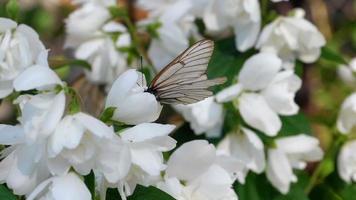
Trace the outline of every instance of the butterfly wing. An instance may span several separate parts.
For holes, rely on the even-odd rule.
[[[154,93],[159,101],[164,104],[191,104],[202,100],[213,95],[213,93],[207,89],[212,86],[224,83],[226,79],[224,78],[219,78],[211,80],[208,80],[207,74],[207,67],[214,48],[214,42],[210,40],[201,40],[186,50],[164,68],[159,73],[153,80],[150,86],[150,90]]]

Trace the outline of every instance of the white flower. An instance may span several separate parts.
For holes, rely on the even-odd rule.
[[[177,178],[167,178],[163,181],[157,183],[157,187],[163,191],[167,193],[173,197],[178,200],[218,200],[222,199],[231,200],[237,200],[238,198],[236,194],[233,189],[229,187],[231,183],[231,179],[230,178],[223,169],[217,166],[213,166],[206,172],[201,180],[191,183],[185,185],[180,182]]]
[[[27,200],[41,199],[42,200],[74,200],[72,199],[81,200],[91,200],[91,196],[90,192],[86,186],[80,178],[76,174],[72,173],[68,173],[68,174],[60,176],[52,177],[43,182],[37,186],[35,190],[28,196]]]
[[[65,105],[65,97],[63,92],[56,95],[51,93],[47,94],[42,94],[33,96],[29,95],[25,95],[21,96],[16,100],[19,104],[22,114],[23,115],[19,118],[20,124],[15,126],[5,125],[0,125],[0,143],[6,145],[13,145],[6,149],[1,153],[4,158],[0,163],[0,181],[6,183],[9,188],[13,189],[14,193],[20,195],[25,195],[32,191],[38,183],[48,178],[50,174],[47,164],[48,161],[46,148],[47,144],[47,137],[52,133],[63,114]]]
[[[192,3],[188,0],[173,1],[167,0],[159,0],[154,2],[145,0],[140,0],[138,3],[139,6],[149,11],[149,18],[139,23],[145,24],[153,22],[161,22],[161,27],[157,30],[159,37],[153,39],[148,50],[148,54],[157,70],[160,70],[171,61],[176,57],[184,50],[189,47],[189,37],[192,35],[197,35],[197,31],[194,22],[194,17],[189,13],[192,8]]]
[[[51,93],[47,93],[35,95],[23,95],[19,97],[14,101],[19,105],[21,112],[21,117],[18,118],[20,125],[25,133],[27,143],[31,143],[45,139],[54,131],[57,125],[61,119],[64,113],[65,109],[65,95],[63,91],[57,94]]]
[[[276,189],[278,189],[281,193],[286,194],[289,190],[290,184],[297,181],[297,177],[293,173],[293,168],[303,170],[306,166],[307,162],[316,161],[320,160],[323,156],[322,150],[319,146],[319,142],[317,139],[307,135],[301,134],[296,136],[291,136],[280,138],[275,141],[276,147],[268,150],[268,158],[266,174],[268,179]]]
[[[93,169],[99,169],[109,181],[114,180],[114,182],[127,175],[130,164],[129,162],[120,162],[120,159],[127,158],[129,153],[119,138],[117,138],[112,128],[107,126],[102,122],[89,115],[80,112],[73,115],[69,115],[63,118],[61,122],[57,126],[56,130],[49,139],[48,145],[49,167],[52,173],[60,175],[66,173],[71,166],[79,173],[83,175],[88,174]],[[117,155],[110,159],[106,156],[113,154]]]
[[[337,127],[340,132],[344,134],[348,133],[355,127],[356,123],[356,93],[354,93],[352,94],[346,98],[342,104],[337,121]]]
[[[356,84],[356,79],[355,75],[356,71],[356,58],[353,58],[349,63],[348,65],[340,65],[337,70],[338,74],[343,81],[347,84],[351,86],[355,86]]]
[[[293,11],[295,15],[283,17],[278,17],[276,20],[269,24],[263,29],[259,39],[255,47],[263,51],[276,53],[284,62],[283,67],[287,69],[291,69],[294,68],[294,62],[296,58],[306,63],[311,63],[315,61],[319,58],[322,46],[324,46],[326,42],[325,39],[315,26],[305,19],[304,20],[305,11],[301,9],[297,9]]]
[[[185,199],[189,200],[202,199],[221,199],[225,198],[230,199],[238,199],[232,189],[232,185],[240,172],[243,168],[242,164],[233,158],[223,155],[219,155],[214,146],[203,140],[195,140],[184,144],[173,153],[167,163],[168,166],[166,172],[166,183],[159,183],[158,187],[169,193],[178,199]],[[185,181],[185,184],[178,185],[178,181]],[[174,184],[171,186],[172,180]],[[228,195],[231,198],[227,198]]]
[[[147,88],[145,79],[142,74],[133,69],[125,72],[113,83],[112,87],[109,92],[106,102],[106,108],[111,107],[115,107],[116,109],[114,114],[113,119],[128,124],[137,124],[145,122],[150,122],[154,121],[158,118],[161,111],[162,107],[153,94],[143,91]],[[142,85],[140,82],[143,80]]]
[[[301,86],[301,79],[290,70],[281,71],[282,63],[280,59],[276,55],[269,53],[259,53],[248,59],[244,64],[238,76],[238,83],[231,86],[223,90],[217,94],[216,98],[218,102],[225,102],[237,99],[235,106],[238,108],[242,117],[246,123],[270,136],[275,136],[281,128],[281,121],[278,115],[292,115],[297,113],[299,109],[298,105],[294,101],[295,93]]]
[[[214,97],[209,97],[200,102],[188,105],[178,105],[174,108],[179,111],[188,122],[190,122],[190,126],[197,135],[201,134],[205,132],[208,137],[217,137],[221,135],[222,127],[224,118],[223,107],[221,104],[216,103]]]
[[[17,77],[22,72],[27,68],[37,63],[38,58],[45,49],[39,38],[38,34],[34,30],[28,26],[23,24],[17,26],[16,22],[9,19],[4,18],[0,18],[0,86],[0,98],[6,97],[8,95],[13,91],[13,82]]]
[[[81,7],[73,12],[69,16],[66,20],[66,30],[67,36],[65,44],[66,47],[75,47],[81,44],[87,40],[91,39],[95,36],[100,35],[100,30],[105,23],[110,19],[110,14],[107,8],[99,4],[93,3],[86,3]]]
[[[251,170],[257,173],[263,172],[265,165],[265,161],[264,146],[262,142],[256,134],[252,131],[243,127],[240,132],[230,133],[218,144],[218,150],[225,153],[230,156],[231,156],[244,163],[247,169]],[[242,172],[242,177],[238,179],[243,184],[248,171],[247,170]]]
[[[63,83],[55,72],[49,67],[47,59],[48,55],[48,51],[44,49],[38,56],[36,63],[26,69],[20,74],[18,76],[13,82],[13,86],[16,91],[24,91],[33,89],[42,90],[51,90],[55,88],[55,86],[59,85],[63,86]]]
[[[260,30],[261,18],[259,1],[255,0],[226,0],[222,1],[216,0],[212,0],[208,3],[208,6],[203,15],[203,20],[206,27],[208,31],[216,32],[221,31],[231,26],[235,34],[235,42],[236,48],[240,51],[245,51],[255,45]]]
[[[2,152],[2,157],[6,157],[0,162],[0,181],[7,184],[7,186],[13,190],[14,194],[20,195],[24,195],[28,194],[41,182],[49,177],[50,173],[47,167],[47,161],[45,148],[46,144],[42,142],[37,142],[30,144],[26,144],[23,140],[20,136],[15,145],[9,147]],[[8,130],[7,134],[17,134],[13,131],[17,130]],[[3,141],[3,135],[0,141],[1,144],[6,144]]]
[[[120,74],[127,68],[127,54],[119,51],[118,49],[125,47],[129,47],[131,44],[131,39],[127,31],[126,27],[119,23],[114,21],[109,21],[111,16],[107,7],[106,9],[107,4],[112,4],[109,2],[90,1],[92,2],[85,3],[77,10],[72,13],[66,21],[66,27],[67,37],[65,47],[75,48],[75,58],[88,61],[91,65],[91,70],[85,70],[86,74],[89,80],[95,83],[104,83],[111,84],[119,74]]]
[[[164,67],[188,47],[189,45],[188,37],[179,26],[174,23],[163,23],[163,26],[159,28],[158,32],[159,34],[159,38],[153,39],[148,50],[148,54],[150,58],[151,58],[155,68],[158,70],[160,70]]]
[[[136,184],[147,185],[149,184],[151,180],[160,175],[161,172],[166,169],[166,165],[164,163],[163,156],[162,152],[166,152],[173,149],[175,147],[176,141],[167,135],[176,127],[172,125],[165,125],[153,123],[142,123],[131,128],[127,129],[120,133],[122,140],[128,147],[130,152],[132,165],[131,170],[129,175],[119,183],[119,190],[121,194],[127,196],[132,194],[136,186]]]
[[[356,180],[356,164],[355,166],[356,160],[356,153],[355,155],[356,147],[356,140],[353,140],[348,142],[343,145],[338,156],[337,163],[338,172],[341,178],[348,183],[355,182]]]

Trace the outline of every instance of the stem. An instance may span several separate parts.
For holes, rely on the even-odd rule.
[[[344,138],[341,134],[337,133],[336,137],[333,141],[331,145],[326,152],[326,153],[323,159],[318,165],[316,169],[315,169],[307,186],[305,189],[305,193],[308,195],[317,184],[327,177],[325,175],[321,176],[325,168],[329,164],[330,160],[333,161],[336,153],[341,145],[345,140],[345,136]]]
[[[147,63],[151,66],[152,66],[153,70],[156,72],[155,68],[153,67],[153,63],[151,59],[149,57],[138,36],[136,27],[134,25],[129,17],[130,16],[124,16],[124,20],[128,28],[129,33],[132,39],[133,44],[136,48],[139,54],[141,54]]]

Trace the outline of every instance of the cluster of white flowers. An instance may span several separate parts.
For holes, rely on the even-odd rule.
[[[286,116],[298,114],[299,108],[294,101],[296,93],[301,88],[301,79],[294,73],[294,64],[296,59],[306,63],[310,63],[316,61],[320,55],[321,47],[325,45],[325,39],[315,26],[304,18],[304,10],[295,8],[288,16],[281,16],[261,29],[261,21],[260,6],[258,1],[232,0],[203,0],[197,1],[181,0],[177,1],[159,0],[154,2],[143,0],[139,0],[138,5],[149,12],[149,18],[143,23],[148,23],[157,21],[161,23],[158,33],[159,37],[153,39],[149,48],[149,55],[157,69],[160,69],[176,56],[178,52],[186,48],[191,38],[196,39],[202,37],[197,31],[195,19],[201,19],[205,26],[205,34],[218,37],[231,30],[235,36],[235,45],[237,50],[245,51],[253,47],[261,51],[246,60],[236,78],[236,83],[226,88],[214,96],[197,103],[186,106],[182,105],[175,106],[176,110],[189,122],[192,129],[196,134],[206,133],[207,137],[217,137],[221,136],[225,113],[222,103],[232,102],[247,125],[262,132],[271,137],[277,136],[283,125],[279,115]],[[250,128],[239,127],[234,131],[230,132],[219,145],[219,150],[243,163],[245,169],[239,172],[240,176],[239,180],[242,184],[249,169],[259,174],[266,169],[267,177],[276,188],[283,193],[287,193],[291,183],[297,181],[292,169],[302,169],[306,168],[305,161],[319,161],[323,155],[317,139],[303,134],[275,139],[274,147],[265,148],[259,136]],[[265,158],[265,151],[267,151],[267,168]],[[283,161],[283,165],[278,164]]]
[[[142,74],[132,69],[122,74],[114,83],[106,101],[106,107],[116,109],[112,116],[112,120],[136,126],[124,129],[116,133],[114,128],[91,116],[82,112],[71,113],[70,103],[66,97],[66,93],[69,89],[49,67],[47,61],[47,51],[36,37],[43,50],[37,58],[36,63],[24,69],[13,77],[13,86],[16,91],[36,90],[35,94],[20,94],[14,102],[20,109],[19,123],[15,125],[0,124],[0,143],[9,146],[1,152],[3,159],[0,163],[0,180],[5,183],[18,195],[25,195],[30,199],[80,199],[87,200],[91,199],[91,194],[79,176],[88,175],[92,170],[98,178],[99,190],[101,198],[105,199],[106,188],[117,188],[123,199],[132,194],[137,184],[146,186],[151,185],[155,186],[178,198],[191,199],[212,197],[212,189],[220,188],[219,194],[214,191],[215,199],[225,196],[230,199],[238,199],[231,186],[243,167],[240,162],[224,155],[220,155],[213,145],[209,144],[205,141],[195,141],[185,144],[174,152],[166,164],[162,153],[171,150],[176,147],[176,141],[168,135],[176,126],[153,123],[160,114],[162,107],[153,94],[143,92],[147,88],[145,79]],[[25,40],[16,48],[21,49],[28,47],[31,40]],[[3,19],[4,23],[14,23],[13,29],[17,28],[15,23],[10,20]],[[186,165],[191,160],[196,160],[190,166]],[[5,52],[11,57],[13,52]],[[160,173],[165,173],[164,179]]]
[[[96,83],[105,84],[111,84],[116,78],[120,74],[127,69],[127,53],[123,49],[130,47],[131,43],[131,38],[125,26],[113,20],[108,7],[116,5],[116,1],[112,0],[85,0],[79,1],[73,1],[80,7],[71,13],[66,21],[66,30],[67,36],[65,46],[67,48],[71,48],[75,50],[74,54],[75,58],[85,60],[91,64],[91,70],[87,70],[86,74],[89,80]]]
[[[189,46],[189,42],[203,37],[199,32],[195,21],[200,18],[205,26],[206,34],[217,37],[233,31],[236,49],[242,52],[254,47],[260,51],[245,61],[234,83],[213,96],[191,105],[178,105],[174,108],[181,113],[196,134],[205,134],[209,137],[222,137],[225,114],[224,103],[231,102],[244,122],[228,132],[216,147],[204,140],[194,140],[181,145],[165,160],[163,154],[176,148],[176,141],[168,135],[175,129],[175,125],[154,123],[160,115],[162,106],[153,94],[146,92],[147,86],[145,77],[134,69],[128,70],[128,55],[124,48],[131,48],[131,38],[125,26],[111,17],[110,7],[116,5],[116,0],[74,0],[77,9],[66,19],[66,47],[74,49],[74,58],[86,60],[93,67],[85,72],[90,81],[112,85],[105,103],[105,109],[115,108],[109,124],[80,111],[72,113],[70,106],[72,102],[67,98],[69,87],[59,79],[55,72],[50,69],[47,60],[48,51],[31,28],[0,17],[0,98],[6,97],[14,91],[35,90],[34,94],[19,95],[14,102],[21,109],[17,125],[0,124],[0,144],[10,145],[1,152],[0,179],[18,195],[25,195],[30,199],[91,199],[91,194],[80,177],[94,172],[101,198],[105,199],[107,188],[117,188],[123,200],[133,194],[137,185],[154,186],[181,200],[216,200],[220,199],[237,200],[238,196],[234,191],[233,184],[236,180],[243,184],[249,171],[257,173],[265,172],[271,184],[284,194],[288,192],[291,184],[298,181],[293,169],[305,169],[308,162],[321,160],[323,154],[317,139],[304,133],[298,135],[278,137],[283,124],[280,116],[296,115],[300,109],[293,99],[301,86],[301,80],[294,71],[294,64],[296,59],[306,63],[314,62],[320,56],[320,49],[326,41],[317,28],[304,18],[304,10],[294,10],[291,15],[279,17],[265,27],[261,27],[261,17],[259,1],[255,0],[177,0],[140,0],[136,3],[148,12],[148,18],[141,21],[136,25],[145,25],[158,22],[157,37],[152,37],[148,50],[148,55],[157,69],[161,68]],[[350,132],[356,123],[355,94],[345,101],[337,127],[344,133]],[[355,143],[344,146],[339,159],[341,177],[348,181],[355,178],[356,170],[345,167],[342,163],[352,162],[356,159],[349,148],[355,148]],[[264,144],[257,132],[263,132],[272,142],[268,145]],[[114,130],[116,124],[129,125],[119,131]]]
[[[338,118],[337,123],[337,127],[340,133],[354,139],[356,127],[356,93],[355,91],[347,97],[342,104],[340,109]],[[356,168],[355,164],[356,158],[354,152],[356,149],[356,140],[352,139],[344,144],[341,149],[338,156],[338,171],[341,178],[345,181],[349,183],[356,181]],[[354,88],[356,79],[356,77],[354,73],[356,64],[355,58],[350,61],[349,65],[341,65],[338,70],[340,76],[343,81],[347,84]]]
[[[134,70],[128,71],[120,77],[114,85],[107,100],[107,105],[114,106],[121,112],[112,117],[128,124],[137,124],[136,126],[122,130],[118,135],[112,127],[89,115],[81,112],[71,113],[65,105],[71,103],[66,100],[66,86],[49,67],[47,61],[47,52],[35,33],[31,28],[21,25],[17,27],[16,23],[10,20],[1,18],[2,27],[9,28],[2,34],[4,45],[4,66],[12,70],[11,66],[5,64],[14,64],[23,68],[12,73],[8,90],[4,96],[9,94],[14,89],[18,91],[37,90],[37,94],[26,94],[18,96],[14,103],[18,105],[20,109],[19,124],[15,125],[0,124],[0,143],[9,146],[1,152],[3,159],[0,163],[1,174],[0,179],[18,195],[26,195],[30,199],[38,198],[51,199],[91,199],[91,194],[77,175],[86,175],[93,171],[99,176],[105,177],[101,181],[103,197],[107,187],[117,187],[124,198],[134,191],[136,184],[147,185],[151,179],[158,177],[165,168],[162,152],[172,150],[177,142],[167,135],[174,129],[174,125],[167,125],[152,123],[159,115],[161,107],[152,94],[143,93],[143,87],[136,88],[139,74]],[[152,96],[156,110],[143,111],[143,107],[136,112],[125,112],[124,108],[132,108],[145,102]],[[13,63],[18,59],[24,63]],[[41,52],[35,52],[37,46]],[[34,51],[28,51],[33,46]],[[144,104],[150,109],[151,105]],[[32,53],[36,53],[34,60]],[[143,116],[140,120],[138,116]]]

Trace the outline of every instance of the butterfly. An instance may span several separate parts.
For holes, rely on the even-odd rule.
[[[190,104],[198,102],[214,94],[208,90],[209,87],[222,84],[226,81],[225,77],[216,78],[216,79],[209,80],[207,76],[207,67],[214,49],[214,42],[206,39],[197,42],[183,52],[160,71],[154,78],[149,86],[145,91],[155,95],[156,99],[162,104]]]

